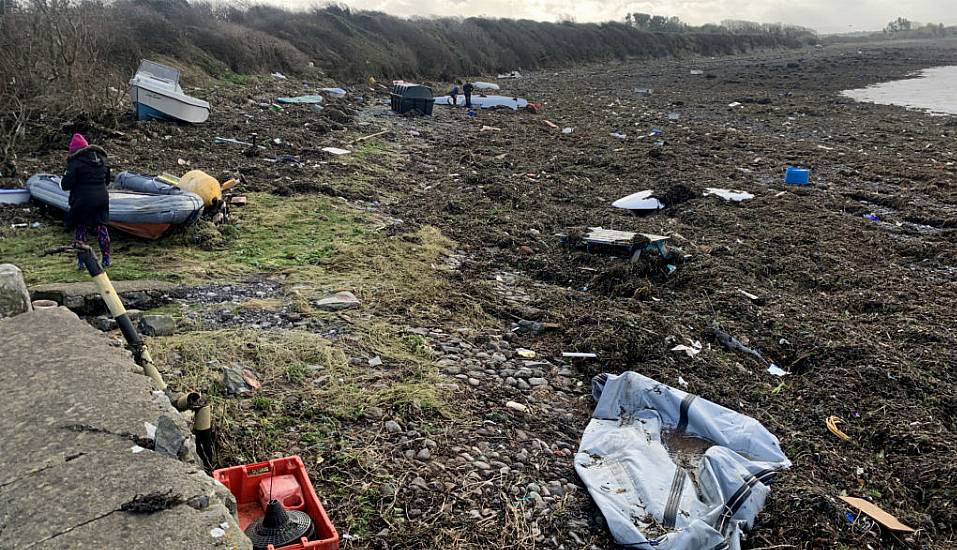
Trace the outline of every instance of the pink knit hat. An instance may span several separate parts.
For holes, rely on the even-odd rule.
[[[87,141],[84,136],[78,133],[75,133],[72,138],[69,145],[69,154],[73,154],[78,151],[89,146]]]

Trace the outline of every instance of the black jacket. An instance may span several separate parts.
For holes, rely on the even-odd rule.
[[[463,91],[464,95],[471,95],[473,91],[474,87],[471,83],[466,83],[463,87]]]
[[[66,173],[61,181],[61,188],[69,192],[69,210],[66,216],[66,222],[69,227],[83,226],[93,226],[107,223],[109,219],[109,196],[107,188],[111,178],[106,152],[101,148],[94,145],[79,150],[68,157]]]

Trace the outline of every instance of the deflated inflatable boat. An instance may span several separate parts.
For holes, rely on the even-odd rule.
[[[668,550],[740,550],[741,542],[767,498],[774,474],[792,465],[781,449],[777,438],[754,419],[633,372],[620,375],[602,374],[593,380],[593,393],[598,402],[575,459],[575,468],[602,513],[615,540],[625,548]]]

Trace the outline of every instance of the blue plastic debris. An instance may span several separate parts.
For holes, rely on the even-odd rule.
[[[810,170],[808,169],[787,166],[785,174],[785,183],[795,185],[807,185],[809,182]]]
[[[852,524],[856,521],[856,517],[853,513],[845,511],[845,518],[847,522]]]
[[[878,222],[881,220],[880,219],[876,214],[870,213],[862,216],[866,219],[874,222]]]

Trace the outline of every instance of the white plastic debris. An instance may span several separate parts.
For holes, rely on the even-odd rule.
[[[676,352],[683,352],[689,357],[694,357],[701,352],[702,348],[701,342],[696,340],[696,341],[691,342],[690,346],[682,344],[671,348],[671,351]]]
[[[624,140],[628,137],[625,134],[617,132],[612,132],[614,133],[610,133],[610,136],[620,140]]]
[[[683,377],[679,376],[678,379],[678,383],[683,387],[688,387],[688,383]]]
[[[337,156],[349,154],[352,152],[345,149],[333,147],[325,147],[320,150]]]
[[[155,439],[156,430],[156,426],[148,422],[143,422],[146,432],[146,437],[149,439]]]
[[[226,533],[224,529],[220,527],[216,527],[210,530],[210,534],[212,538],[217,539],[224,537]]]
[[[652,197],[654,192],[651,190],[640,191],[619,199],[612,203],[612,207],[631,210],[655,210],[663,208],[666,206],[657,199]]]
[[[287,77],[281,73],[279,72],[275,72],[270,75],[277,79],[283,80],[287,79]]]
[[[131,450],[133,454],[137,454],[144,451],[146,449],[138,445],[132,445]]]
[[[561,357],[568,358],[597,358],[597,354],[593,353],[581,352],[563,352]]]
[[[760,297],[756,295],[744,290],[739,288],[738,291],[740,293],[749,299],[753,301],[759,301]]]
[[[574,128],[572,127],[565,127],[562,131],[565,135],[571,134],[574,132]]]
[[[734,108],[742,106],[742,103],[736,101],[729,104],[728,105],[729,108]]]
[[[768,371],[769,373],[775,376],[784,376],[790,373],[782,369],[773,363],[769,366]]]
[[[706,188],[703,194],[704,196],[715,195],[727,201],[738,202],[753,199],[754,195],[745,191],[724,189],[725,188]]]
[[[690,70],[690,74],[693,75],[703,75],[705,71],[701,70],[697,70],[693,69],[694,70]]]
[[[499,90],[500,86],[494,83],[484,82],[474,82],[473,85],[475,89],[480,90]]]

